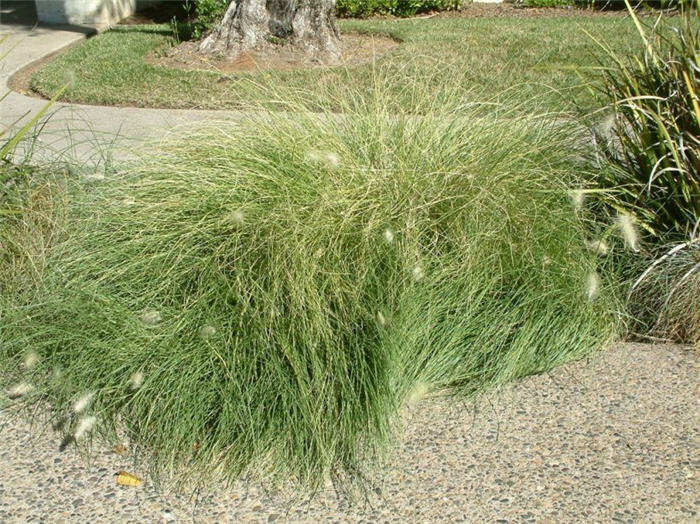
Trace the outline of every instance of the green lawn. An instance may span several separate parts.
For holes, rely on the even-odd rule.
[[[403,43],[393,51],[379,60],[374,69],[371,63],[355,67],[300,71],[243,73],[227,76],[204,72],[185,72],[147,64],[143,58],[153,49],[164,49],[173,44],[172,31],[166,26],[124,26],[100,35],[72,49],[36,73],[31,87],[47,97],[70,79],[71,86],[64,99],[76,102],[103,104],[167,107],[235,109],[266,101],[290,91],[303,91],[311,103],[326,101],[343,95],[347,86],[372,89],[377,74],[392,79],[393,91],[387,95],[397,104],[406,105],[415,87],[436,92],[436,98],[455,95],[451,87],[459,88],[462,97],[472,101],[503,101],[551,110],[567,109],[574,94],[587,107],[593,107],[575,69],[596,65],[592,52],[598,49],[586,32],[611,44],[616,50],[624,51],[640,44],[631,19],[594,15],[583,13],[578,17],[504,18],[439,18],[424,20],[361,20],[341,21],[341,31],[389,35]],[[588,70],[584,73],[590,78],[593,74]]]

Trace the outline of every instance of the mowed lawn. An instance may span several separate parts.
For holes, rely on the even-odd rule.
[[[326,103],[336,97],[343,97],[347,87],[373,90],[378,77],[391,79],[391,92],[386,94],[395,104],[408,105],[417,88],[434,93],[438,104],[442,97],[460,96],[466,101],[491,102],[521,105],[526,111],[571,109],[574,100],[587,110],[596,107],[584,84],[595,79],[596,56],[605,55],[592,38],[605,42],[620,53],[640,47],[640,40],[631,19],[621,16],[606,16],[583,11],[579,16],[523,18],[481,18],[439,17],[431,19],[344,20],[339,23],[342,32],[357,32],[389,36],[402,43],[375,62],[344,68],[223,74],[208,72],[188,72],[150,64],[144,59],[153,51],[162,52],[175,42],[171,28],[166,25],[122,26],[90,39],[65,53],[39,70],[31,81],[32,89],[49,97],[68,81],[71,85],[63,98],[68,101],[99,104],[212,109],[239,109],[302,92],[309,104]]]

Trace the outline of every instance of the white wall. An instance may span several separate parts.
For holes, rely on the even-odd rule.
[[[110,24],[128,16],[134,12],[137,4],[144,5],[156,3],[152,1],[128,0],[35,0],[36,8],[39,21],[48,24]]]

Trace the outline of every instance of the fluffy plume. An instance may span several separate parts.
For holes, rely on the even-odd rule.
[[[76,441],[91,431],[96,421],[96,416],[84,416],[79,420],[73,435]]]
[[[628,214],[619,214],[617,218],[617,224],[622,234],[627,246],[634,251],[638,251],[638,237],[635,225],[632,217]]]
[[[146,324],[151,325],[155,325],[161,321],[161,316],[159,312],[155,310],[149,310],[144,312],[143,312],[141,316],[141,320]]]
[[[33,351],[29,351],[26,355],[22,364],[25,369],[31,369],[35,367],[39,360],[39,357],[37,353]]]
[[[422,398],[424,398],[429,391],[429,385],[421,381],[417,381],[406,397],[405,402],[408,407],[412,407],[416,405]]]
[[[607,255],[609,251],[609,247],[604,241],[600,240],[587,240],[585,243],[586,248],[590,251],[598,254],[599,255],[603,256]]]
[[[306,154],[307,161],[315,163],[325,164],[328,167],[334,168],[338,166],[340,162],[339,156],[333,152],[311,151]]]
[[[424,270],[422,266],[418,265],[413,268],[412,272],[412,276],[415,281],[417,281],[421,280],[424,276]]]
[[[378,311],[376,315],[378,324],[381,326],[385,326],[386,324],[386,319],[382,312],[380,311]]]
[[[132,374],[129,380],[129,386],[131,390],[136,390],[142,386],[144,379],[144,375],[142,371],[137,371]]]
[[[571,197],[574,208],[578,211],[582,210],[584,205],[585,199],[585,194],[583,190],[576,190],[571,193]]]
[[[200,330],[200,335],[204,340],[209,339],[213,337],[216,333],[216,329],[214,326],[208,325],[204,325]]]
[[[86,182],[99,182],[104,180],[106,176],[102,173],[90,173],[85,175],[84,174],[83,180]]]
[[[388,243],[392,243],[394,239],[394,232],[391,228],[387,228],[383,233],[383,237],[386,242]]]
[[[32,391],[34,388],[32,385],[26,382],[20,382],[7,390],[7,394],[11,399],[18,398]]]
[[[600,286],[600,277],[596,272],[592,272],[587,276],[586,283],[586,296],[589,300],[593,300],[597,298],[599,294]]]
[[[94,394],[93,392],[89,392],[84,394],[75,401],[72,408],[73,413],[77,414],[81,413],[86,410],[92,401]]]
[[[326,163],[331,167],[337,167],[339,164],[339,159],[338,155],[332,152],[328,152],[325,156]]]
[[[245,217],[242,211],[238,210],[236,210],[229,214],[229,221],[236,226],[241,226],[243,225],[245,221]]]

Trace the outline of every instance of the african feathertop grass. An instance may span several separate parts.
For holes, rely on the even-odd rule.
[[[17,391],[27,399],[48,398],[75,439],[115,425],[150,454],[158,471],[166,474],[184,465],[230,478],[258,474],[315,487],[332,475],[356,476],[369,458],[380,457],[394,437],[398,413],[405,401],[432,392],[467,395],[520,376],[542,371],[595,350],[609,340],[615,328],[614,300],[605,279],[598,276],[596,254],[586,249],[584,228],[568,197],[576,168],[567,133],[539,118],[487,119],[479,108],[422,109],[419,117],[382,111],[380,89],[369,104],[357,98],[342,117],[304,112],[258,113],[239,123],[214,122],[173,136],[141,162],[115,177],[88,181],[75,194],[65,226],[65,241],[51,249],[38,292],[30,298],[4,296],[5,316],[0,332],[5,355],[14,359]],[[33,353],[31,370],[22,365],[29,347]]]

